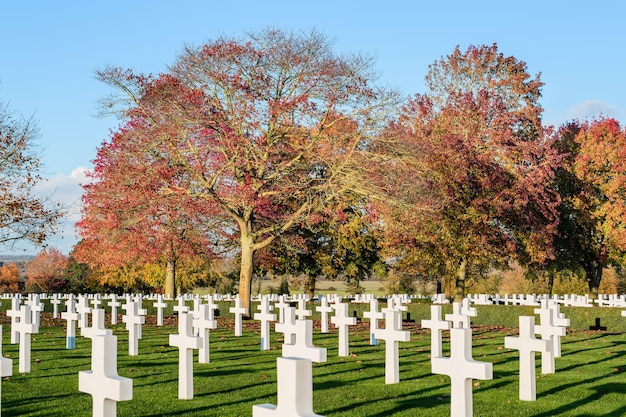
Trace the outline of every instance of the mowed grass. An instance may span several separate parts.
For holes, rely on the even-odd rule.
[[[211,332],[211,362],[207,364],[194,363],[194,399],[177,400],[178,350],[168,345],[168,335],[177,333],[175,317],[168,317],[165,326],[159,327],[152,322],[143,326],[138,356],[128,356],[128,340],[124,325],[110,326],[118,338],[118,375],[133,379],[133,400],[117,403],[118,416],[252,416],[252,405],[277,402],[276,359],[281,353],[282,334],[272,333],[272,350],[260,351],[259,324],[255,321],[246,321],[242,337],[234,337],[232,316],[218,318],[219,328]],[[475,360],[493,363],[494,380],[474,381],[474,415],[483,417],[522,416],[626,416],[626,333],[577,330],[569,332],[562,342],[562,357],[556,359],[556,374],[542,375],[537,360],[537,402],[518,401],[518,352],[504,348],[504,336],[516,334],[517,329],[482,325],[473,330],[473,356]],[[450,416],[450,382],[447,376],[430,373],[430,331],[421,329],[417,323],[405,323],[404,329],[411,331],[411,341],[400,345],[400,383],[391,385],[384,384],[385,352],[384,342],[377,346],[369,346],[369,325],[366,321],[350,329],[350,357],[337,357],[337,329],[323,335],[317,326],[314,332],[314,344],[328,349],[328,362],[313,365],[313,408],[316,413],[326,416]],[[9,344],[9,324],[3,324],[3,355],[13,360],[14,375],[1,381],[2,416],[91,416],[92,399],[89,395],[78,391],[78,371],[91,369],[91,340],[78,336],[75,350],[65,350],[65,321],[49,319],[49,313],[45,313],[40,333],[32,336],[31,373],[18,374],[18,345]]]

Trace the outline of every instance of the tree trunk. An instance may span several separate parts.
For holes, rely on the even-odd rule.
[[[175,285],[176,269],[176,261],[168,258],[166,265],[166,275],[164,289],[164,296],[167,298],[173,298],[177,295],[175,293],[176,289]]]
[[[548,294],[551,295],[553,294],[553,290],[554,282],[555,271],[551,269],[548,272]]]
[[[586,278],[591,298],[593,299],[597,299],[603,272],[603,266],[601,262],[595,260],[590,262],[584,262],[583,267],[586,273]]]
[[[304,285],[305,294],[309,296],[311,300],[313,298],[315,294],[316,278],[315,276],[309,275],[306,279]]]
[[[251,317],[250,312],[251,289],[253,270],[253,257],[254,253],[253,244],[253,240],[248,230],[241,229],[241,258],[239,286],[239,296],[242,301],[242,305],[246,310],[244,316],[248,318]]]
[[[461,302],[465,295],[465,284],[467,268],[467,259],[462,259],[457,270],[456,284],[454,302]]]

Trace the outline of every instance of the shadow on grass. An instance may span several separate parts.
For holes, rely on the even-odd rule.
[[[595,391],[595,393],[585,398],[581,398],[576,401],[569,403],[555,409],[534,415],[533,417],[549,417],[557,415],[561,415],[567,412],[576,410],[578,407],[586,405],[594,401],[601,400],[606,394],[616,394],[623,396],[626,391],[626,383],[609,383],[591,388]],[[592,414],[588,413],[584,414],[576,414],[580,417],[623,417],[626,413],[626,404],[620,406],[614,410],[610,411],[603,411],[596,414]],[[592,381],[606,378],[606,376],[593,379]]]

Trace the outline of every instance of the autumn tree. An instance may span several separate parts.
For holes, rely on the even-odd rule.
[[[20,290],[19,286],[20,278],[20,272],[18,266],[13,263],[5,265],[0,266],[0,293],[18,293]]]
[[[268,28],[242,39],[220,38],[199,47],[185,47],[168,74],[155,77],[136,75],[129,71],[109,69],[99,72],[100,78],[118,89],[130,99],[122,116],[140,118],[146,123],[145,136],[152,138],[151,146],[160,156],[185,172],[179,179],[163,185],[162,191],[179,195],[184,194],[230,219],[230,229],[236,233],[241,261],[239,291],[248,312],[255,253],[291,229],[315,220],[329,203],[350,193],[364,193],[362,188],[357,187],[354,172],[397,101],[397,93],[375,87],[371,58],[358,55],[337,55],[326,38],[315,31],[307,34],[294,34]]]
[[[323,276],[328,279],[344,279],[349,290],[353,292],[361,290],[359,283],[384,267],[379,255],[378,243],[366,220],[366,212],[363,208],[343,202],[334,209],[332,214],[314,225],[295,228],[284,234],[261,252],[257,260],[262,269],[281,274],[304,274],[306,278],[303,284],[304,290],[310,297],[314,296],[317,276]]]
[[[110,271],[103,276],[109,285],[116,285],[110,280],[119,274],[110,272],[136,268],[134,264],[152,264],[162,261],[167,267],[160,279],[165,295],[171,297],[176,295],[176,274],[178,261],[186,256],[202,254],[206,256],[213,253],[212,249],[216,243],[216,231],[209,228],[214,224],[207,211],[208,207],[197,200],[191,199],[184,193],[163,192],[163,188],[181,174],[180,170],[150,146],[151,139],[143,136],[145,122],[137,117],[113,134],[110,140],[101,145],[94,163],[94,169],[89,175],[91,181],[83,185],[83,215],[77,226],[81,239],[74,249],[74,255],[78,261],[86,263],[95,269]],[[128,284],[122,279],[121,285]]]
[[[51,293],[59,290],[65,286],[66,282],[66,278],[64,274],[68,262],[67,257],[56,248],[43,248],[31,261],[27,263],[26,267],[27,285],[34,290],[46,293]]]
[[[26,240],[36,244],[42,244],[48,236],[56,232],[56,225],[62,214],[58,208],[47,208],[48,203],[44,198],[34,195],[33,188],[43,180],[39,173],[40,161],[37,155],[37,149],[35,141],[38,135],[38,129],[33,119],[24,119],[15,115],[9,111],[8,107],[0,102],[0,244],[11,246],[17,242]]]
[[[558,234],[555,239],[557,255],[553,268],[567,268],[574,271],[579,268],[584,269],[590,295],[596,297],[601,284],[603,270],[610,265],[622,267],[626,260],[626,132],[615,119],[603,118],[582,123],[578,122],[568,123],[561,127],[558,133],[558,146],[565,159],[565,163],[558,173],[555,183],[562,200],[560,209],[561,217]]]
[[[506,265],[512,257],[527,263],[541,263],[552,257],[552,237],[556,231],[558,195],[548,188],[559,161],[551,136],[543,128],[541,122],[542,109],[538,103],[542,84],[538,76],[531,78],[524,62],[502,55],[495,44],[491,46],[470,46],[464,53],[457,47],[454,52],[431,65],[426,78],[427,93],[415,95],[403,108],[397,121],[390,126],[388,136],[395,139],[387,169],[397,182],[388,201],[399,203],[387,208],[386,227],[391,237],[392,245],[402,251],[395,256],[413,258],[428,268],[423,274],[449,274],[455,270],[456,301],[463,297],[466,276],[471,269],[483,270],[490,265]]]

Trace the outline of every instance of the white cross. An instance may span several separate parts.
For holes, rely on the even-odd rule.
[[[462,313],[461,308],[462,307],[460,302],[453,302],[452,307],[452,314],[445,314],[445,320],[452,322],[452,327],[457,328],[471,328],[470,320],[469,316]]]
[[[20,308],[19,322],[16,325],[16,330],[19,334],[19,366],[18,368],[20,373],[26,373],[30,372],[31,341],[31,334],[35,334],[39,332],[37,324],[32,322],[32,314],[29,305],[25,305]]]
[[[552,348],[545,352],[542,352],[542,374],[550,374],[555,372],[555,351],[560,351],[560,347],[555,349],[555,344],[560,344],[560,336],[565,336],[565,327],[554,326],[552,322],[552,311],[549,309],[536,309],[535,313],[539,312],[540,320],[540,325],[534,325],[535,333],[541,335],[541,339],[549,341]]]
[[[312,337],[313,333],[311,320],[296,320],[295,322],[292,340],[292,343],[284,343],[282,347],[282,356],[292,358],[307,359],[313,362],[325,362],[327,359],[327,352],[325,348],[318,348],[313,345]]]
[[[121,306],[121,304],[117,299],[117,295],[115,294],[111,294],[110,296],[111,300],[108,304],[108,305],[111,309],[111,323],[112,325],[116,325],[118,321],[117,312],[117,308]]]
[[[313,412],[312,402],[313,404],[312,363],[310,359],[277,357],[277,405],[268,404],[254,405],[252,416],[257,417],[323,417]]]
[[[101,335],[112,334],[112,331],[105,328],[104,322],[105,317],[105,313],[104,309],[95,308],[92,312],[92,323],[91,327],[86,327],[81,330],[81,335],[85,337],[92,338],[94,336]]]
[[[38,326],[40,325],[40,314],[44,309],[43,304],[41,303],[39,294],[32,294],[32,293],[28,295],[28,299],[26,300],[25,304],[30,306],[31,308],[32,319],[30,320]]]
[[[50,301],[53,306],[53,318],[55,319],[59,317],[59,306],[62,302],[59,293],[54,293]]]
[[[97,310],[102,303],[102,299],[100,294],[98,292],[96,295],[95,293],[93,297],[91,300],[92,308]]]
[[[626,317],[626,310],[622,311],[621,312],[621,316]]]
[[[560,305],[553,301],[546,301],[545,307],[550,309],[552,312],[552,321],[553,325],[563,327],[564,336],[566,333],[566,329],[570,324],[570,320],[563,315],[560,311]],[[555,335],[553,342],[553,351],[554,357],[561,357],[561,344],[559,335]],[[539,311],[535,310],[534,312],[536,313]],[[544,305],[543,303],[541,309]]]
[[[11,359],[5,358],[2,354],[2,326],[0,326],[0,378],[4,378],[7,377],[12,376],[12,366],[13,362]],[[0,391],[1,393],[1,386]],[[1,401],[1,394],[0,399]]]
[[[242,305],[242,300],[238,296],[235,300],[235,306],[230,308],[229,312],[235,314],[235,319],[234,332],[236,337],[240,337],[242,334],[242,316],[246,313],[246,309]]]
[[[443,330],[450,330],[452,323],[449,321],[441,319],[442,309],[442,305],[431,305],[431,320],[422,320],[421,325],[424,328],[429,328],[431,331],[431,357],[443,357],[442,338]]]
[[[472,379],[488,380],[493,378],[492,363],[475,361],[472,357],[472,330],[469,328],[452,328],[450,331],[450,357],[437,357],[431,358],[432,372],[436,374],[448,375],[451,380],[451,416],[458,417],[471,417],[473,414]]]
[[[20,299],[16,297],[11,298],[12,305],[11,309],[7,310],[6,315],[11,317],[11,323],[10,336],[11,334],[10,343],[15,344],[19,342],[19,333],[15,329],[15,327],[19,321],[20,309],[20,303],[21,303]]]
[[[402,320],[400,311],[392,309],[382,309],[385,320],[385,329],[375,329],[375,338],[385,340],[386,355],[385,368],[385,384],[393,384],[399,382],[399,363],[398,346],[399,342],[406,342],[410,340],[410,331],[402,331]]]
[[[76,324],[79,320],[80,316],[76,310],[76,301],[73,294],[70,294],[68,298],[65,303],[66,305],[66,312],[61,312],[61,318],[67,321],[66,342],[66,349],[76,349]]]
[[[476,317],[477,315],[477,309],[473,307],[471,307],[471,301],[469,298],[465,298],[462,300],[461,309],[461,314],[465,315],[469,317]]]
[[[378,310],[378,299],[370,299],[370,310],[363,313],[363,317],[369,319],[370,323],[370,345],[374,346],[379,344],[375,334],[378,329],[378,320],[382,320],[384,317],[384,313]]]
[[[80,329],[85,328],[83,327],[88,327],[89,317],[88,315],[90,314],[92,310],[88,304],[88,300],[86,296],[82,294],[78,296],[78,301],[76,306],[76,310],[79,314],[79,318],[78,325]]]
[[[117,374],[117,337],[108,333],[107,335],[96,335],[92,336],[92,347],[91,370],[79,372],[79,391],[87,393],[91,395],[93,399],[93,417],[114,417],[117,415],[116,410],[116,405],[118,401],[126,401],[132,399],[132,379],[121,377]]]
[[[328,333],[329,329],[328,328],[328,314],[333,311],[333,307],[329,306],[327,297],[321,295],[320,300],[320,306],[316,307],[316,311],[320,313],[321,317],[321,333]]]
[[[190,307],[186,306],[186,302],[184,296],[180,295],[182,296],[178,296],[178,303],[173,309],[176,313],[188,312]]]
[[[306,319],[307,317],[311,316],[312,312],[312,311],[306,309],[307,305],[307,301],[305,298],[301,298],[299,299],[298,300],[298,307],[296,310],[297,319],[302,320]]]
[[[199,363],[210,363],[209,338],[209,331],[217,328],[217,323],[213,316],[213,309],[211,304],[201,304],[199,307],[199,315],[197,319],[193,319],[195,323],[193,327],[197,329],[199,337],[202,339],[202,345],[199,349],[198,358]]]
[[[275,302],[274,307],[277,311],[277,322],[279,323],[283,323],[284,319],[285,309],[290,306],[290,304],[286,302],[286,295],[280,295],[277,302]]]
[[[348,315],[348,303],[335,303],[333,307],[335,311],[335,315],[331,317],[331,323],[335,325],[339,330],[338,357],[349,356],[349,333],[348,326],[354,325],[357,323],[357,319]]]
[[[139,307],[137,302],[127,298],[126,303],[122,308],[126,311],[126,315],[121,316],[123,323],[126,323],[126,329],[129,333],[128,341],[129,345],[129,356],[138,356],[138,340],[141,336],[141,326],[145,321],[145,317],[139,315]]]
[[[157,296],[157,300],[153,305],[157,310],[157,326],[163,326],[163,309],[167,307],[167,303],[164,301],[163,296],[164,295],[160,294],[158,295]]]
[[[552,347],[549,341],[535,338],[535,318],[531,316],[519,316],[519,337],[514,337],[508,336],[504,338],[504,343],[506,348],[519,350],[520,354],[519,387],[519,399],[523,401],[536,401],[536,382],[535,359],[535,352],[545,352]]]
[[[193,399],[193,349],[199,349],[202,345],[202,339],[193,335],[192,326],[193,316],[186,312],[179,312],[178,317],[178,329],[179,333],[174,335],[169,334],[169,344],[179,348],[179,364],[178,387],[178,399]]]
[[[270,350],[270,322],[276,321],[276,314],[271,314],[270,311],[273,307],[270,308],[270,304],[268,298],[263,297],[258,307],[260,312],[254,314],[254,320],[261,320],[261,350]]]
[[[294,307],[286,307],[283,314],[283,322],[276,322],[275,327],[275,331],[284,334],[284,343],[289,344],[294,344],[296,335],[296,311]]]

